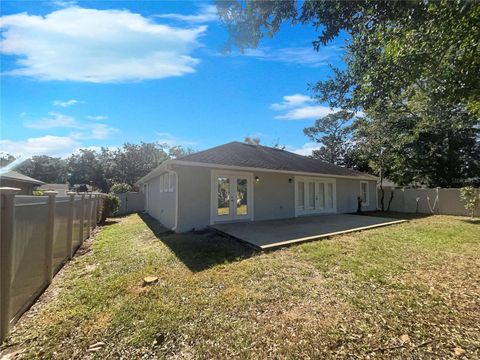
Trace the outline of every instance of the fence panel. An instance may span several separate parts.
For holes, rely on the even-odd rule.
[[[70,243],[75,251],[89,235],[91,228],[95,227],[97,218],[101,216],[101,206],[103,199],[97,195],[63,196],[58,198],[54,192],[46,196],[21,196],[15,195],[20,189],[8,188],[0,188],[1,200],[1,223],[0,280],[0,343],[8,334],[11,326],[35,300],[49,284],[53,275],[70,256]]]
[[[83,239],[81,240],[86,240],[89,236],[88,225],[89,211],[90,201],[91,201],[88,196],[85,196],[84,203],[84,208],[83,227]]]
[[[390,211],[404,212],[409,213],[439,214],[452,215],[467,216],[468,213],[464,206],[465,204],[460,198],[460,189],[454,188],[427,188],[425,189],[403,189],[385,190],[384,208],[387,208],[392,191],[393,191],[393,199],[390,207]],[[379,190],[379,208],[381,208],[380,200],[381,196],[381,192]]]
[[[81,197],[77,196],[75,196],[74,208],[73,225],[73,246],[74,250],[78,248],[79,247],[81,243],[80,235],[81,209]]]
[[[460,200],[460,189],[439,189],[439,196],[441,200],[440,203],[440,213],[445,214],[454,215],[458,215],[469,216],[468,212],[465,208],[465,203]],[[480,213],[480,209],[477,213],[478,214]]]
[[[138,192],[128,192],[126,193],[117,194],[120,200],[120,207],[117,213],[119,215],[135,212],[143,211],[145,208],[145,194]]]
[[[53,255],[54,257],[53,262],[53,266],[56,273],[68,257],[68,252],[69,250],[67,246],[68,234],[68,215],[69,211],[70,201],[69,197],[57,197],[56,202],[55,214],[54,229]]]
[[[25,305],[30,303],[44,288],[47,284],[46,272],[45,272],[47,260],[46,256],[48,217],[48,210],[47,197],[42,197],[42,201],[35,199],[32,203],[23,202],[15,205],[15,216],[14,220],[15,234],[15,238],[13,242],[12,261],[12,265],[13,269],[11,281],[11,318],[17,318],[24,310]]]

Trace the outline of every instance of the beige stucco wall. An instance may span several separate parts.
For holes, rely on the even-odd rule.
[[[169,228],[174,227],[175,223],[175,193],[177,190],[174,186],[173,192],[160,192],[160,176],[153,178],[148,184],[147,195],[148,198],[146,210],[149,214],[161,222],[165,226]]]
[[[204,228],[210,224],[210,205],[211,177],[210,168],[203,167],[181,166],[176,165],[173,169],[176,171],[178,178],[178,185],[179,189],[178,198],[178,226],[176,231],[181,232],[187,231],[194,228],[197,229]]]
[[[173,169],[178,173],[178,226],[177,231],[181,232],[196,229],[204,228],[210,224],[211,194],[211,168],[203,167],[174,165]],[[294,190],[295,186],[293,174],[288,174],[254,171],[253,177],[259,176],[259,181],[253,183],[254,195],[254,220],[262,220],[288,218],[295,217]],[[341,213],[348,212],[355,212],[357,208],[357,198],[360,193],[360,180],[336,179],[337,212]],[[364,207],[364,211],[376,209],[376,181],[369,181],[369,191],[370,201],[369,206]]]
[[[360,194],[360,180],[350,179],[343,179],[339,178],[336,180],[337,206],[337,213],[351,213],[357,211],[357,199]],[[361,206],[363,211],[371,211],[376,210],[376,181],[368,181],[369,189],[369,204]]]

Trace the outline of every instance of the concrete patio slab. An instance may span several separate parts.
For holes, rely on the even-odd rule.
[[[348,214],[331,214],[329,215],[323,215],[303,217],[288,219],[221,224],[211,225],[213,229],[245,242],[254,247],[260,249],[266,249],[327,237],[334,235],[401,223],[407,221],[380,217]]]

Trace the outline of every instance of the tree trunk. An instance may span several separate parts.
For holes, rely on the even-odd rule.
[[[388,212],[390,211],[390,207],[394,197],[394,190],[392,190],[388,204],[387,209],[386,211]]]

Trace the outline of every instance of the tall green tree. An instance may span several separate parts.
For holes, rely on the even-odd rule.
[[[402,185],[414,180],[432,186],[453,186],[480,175],[479,158],[480,90],[480,25],[480,3],[472,1],[307,1],[300,4],[295,1],[239,1],[217,2],[220,16],[230,33],[229,45],[243,48],[256,47],[263,36],[274,36],[284,22],[312,24],[320,34],[311,44],[318,50],[344,31],[349,35],[345,45],[344,68],[333,68],[331,77],[312,86],[317,100],[347,110],[363,110],[369,121],[359,124],[359,131],[372,126],[383,130],[382,142],[390,149],[390,161],[384,166]],[[367,147],[354,150],[348,157],[362,160],[364,166]],[[378,139],[363,130],[357,137],[364,143],[375,143]],[[370,171],[378,173],[378,165],[370,162]]]
[[[351,145],[351,130],[350,125],[351,121],[354,116],[352,112],[343,110],[330,114],[316,120],[314,126],[305,128],[303,133],[313,141],[320,144],[320,148],[313,151],[312,156],[319,159],[338,165],[347,165],[347,154]]]
[[[67,180],[67,164],[65,160],[61,158],[42,155],[39,156],[34,156],[25,160],[17,166],[16,166],[14,170],[38,180],[48,183],[65,183]]]
[[[11,163],[15,160],[16,160],[16,157],[8,153],[6,153],[0,152],[0,167],[3,167]]]
[[[135,182],[169,158],[169,156],[163,145],[156,143],[147,143],[143,142],[139,144],[124,143],[123,147],[113,152],[113,161],[115,164],[116,168],[113,179],[115,183],[126,183],[134,187]]]
[[[68,181],[70,185],[87,184],[104,192],[108,192],[109,188],[103,167],[98,158],[98,154],[95,150],[85,149],[81,149],[76,153],[71,155],[68,159]]]

